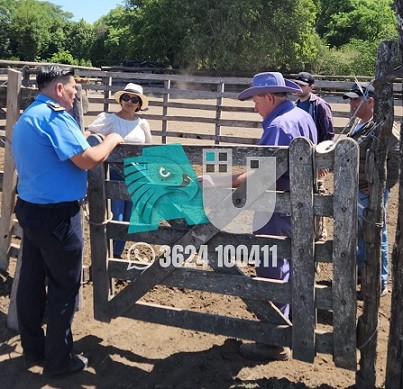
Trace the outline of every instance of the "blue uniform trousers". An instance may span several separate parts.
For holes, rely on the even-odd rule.
[[[80,208],[78,201],[51,205],[37,205],[18,199],[15,211],[20,224],[23,230],[23,247],[20,277],[17,292],[17,307],[18,321],[22,345],[24,352],[40,357],[45,357],[45,368],[50,371],[62,369],[70,364],[72,360],[73,339],[71,329],[71,324],[77,304],[77,299],[80,286],[83,242]],[[46,335],[42,325],[46,321]]]

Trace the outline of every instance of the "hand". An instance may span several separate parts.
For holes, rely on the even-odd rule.
[[[111,133],[107,135],[106,134],[105,140],[111,140],[115,142],[117,146],[118,143],[119,144],[124,143],[124,140],[122,136],[117,133]]]

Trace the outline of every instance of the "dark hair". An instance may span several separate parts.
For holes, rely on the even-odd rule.
[[[280,97],[287,97],[287,92],[278,92],[274,93],[271,93],[274,95]]]
[[[40,70],[37,75],[36,80],[39,90],[41,90],[56,80],[59,79],[67,78],[74,75],[74,69],[70,67],[64,67],[56,65],[52,65],[48,66],[40,67]]]
[[[140,96],[134,95],[137,96],[139,99],[139,104],[135,111],[136,112],[140,111],[141,110],[142,102],[142,98],[141,100]],[[121,105],[122,103],[122,99],[125,94],[122,94],[119,98],[119,104]],[[128,92],[127,95],[128,93],[130,97],[130,95]]]

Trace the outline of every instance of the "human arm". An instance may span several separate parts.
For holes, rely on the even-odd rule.
[[[322,104],[318,105],[317,119],[316,123],[318,132],[318,143],[321,141],[332,140],[334,136],[334,126],[332,112],[330,106],[324,101],[322,101]]]
[[[153,143],[150,127],[150,126],[147,120],[143,119],[141,119],[141,126],[144,132],[145,136],[145,143],[148,144]]]
[[[86,137],[87,136],[93,133],[103,134],[106,135],[106,134],[114,132],[114,121],[115,113],[101,112],[91,124],[90,124],[85,132]]]
[[[76,165],[76,166],[80,168],[89,170],[93,168],[104,161],[109,155],[114,148],[119,144],[124,142],[123,138],[119,134],[115,133],[111,133],[106,135],[104,140],[99,144],[95,146],[86,148],[85,150],[69,159]]]

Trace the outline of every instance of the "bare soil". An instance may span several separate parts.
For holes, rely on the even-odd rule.
[[[73,325],[76,352],[90,353],[91,357],[90,366],[85,371],[64,379],[45,381],[41,375],[42,367],[36,366],[27,369],[24,362],[18,333],[7,328],[7,318],[12,282],[16,264],[14,260],[10,262],[9,273],[0,275],[0,388],[147,388],[164,389],[173,388],[194,389],[253,388],[304,389],[309,388],[326,389],[355,387],[355,373],[335,367],[330,355],[318,354],[313,364],[293,360],[282,362],[257,363],[243,358],[238,351],[241,340],[137,321],[120,317],[108,323],[99,322],[93,319],[93,288],[92,281],[83,285],[82,308],[76,313]],[[193,309],[239,317],[250,317],[250,313],[238,299],[225,296],[161,287],[157,287],[145,296],[144,300],[175,307]],[[381,300],[379,329],[378,333],[377,388],[384,386],[391,303],[391,292]],[[392,191],[388,210],[389,246],[391,251],[394,243],[398,205],[397,188]],[[85,259],[86,263],[90,263],[90,255],[87,243]],[[328,277],[325,267],[320,277]],[[359,302],[358,316],[361,311]]]

